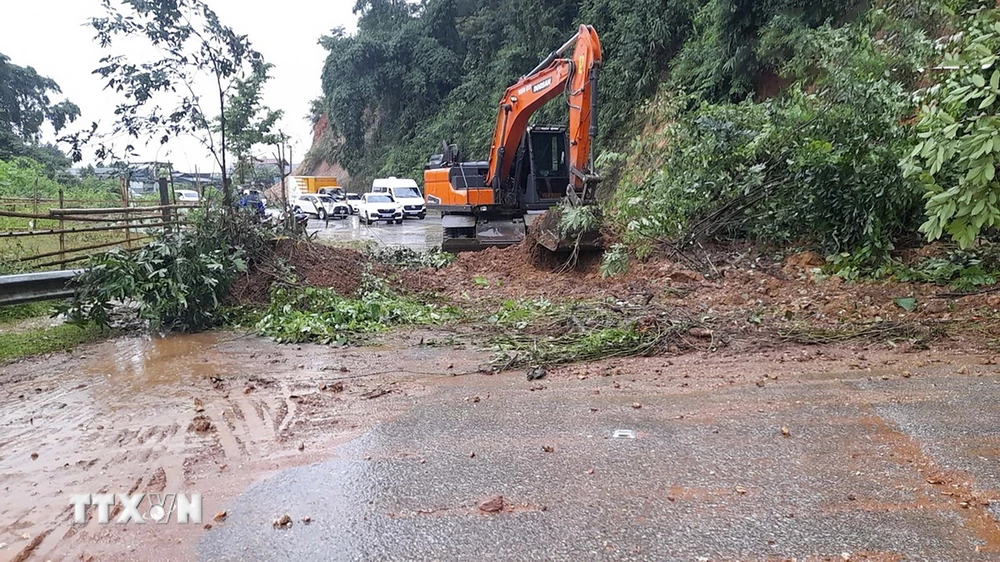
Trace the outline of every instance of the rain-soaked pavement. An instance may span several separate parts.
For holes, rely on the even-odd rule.
[[[391,334],[381,347],[286,346],[232,332],[158,338],[124,338],[84,347],[78,351],[0,367],[0,472],[0,560],[560,560],[1000,560],[1000,464],[1000,371],[993,357],[830,347],[615,360],[557,370],[541,381],[526,381],[522,373],[478,374],[488,355],[438,332],[418,331]],[[201,492],[205,526],[73,524],[70,493]],[[486,514],[478,503],[501,494],[506,508]],[[292,527],[276,530],[271,522],[287,513]],[[634,432],[635,438],[613,436],[619,429]]]
[[[442,234],[440,214],[432,210],[424,220],[409,217],[400,225],[379,222],[370,226],[361,223],[357,216],[352,216],[346,219],[325,221],[310,220],[307,231],[321,241],[372,243],[382,247],[405,247],[417,251],[424,251],[440,246],[442,242]]]
[[[934,368],[828,373],[718,388],[683,391],[673,385],[649,386],[650,373],[636,373],[632,379],[566,378],[530,383],[515,375],[453,379],[398,418],[329,453],[332,460],[281,472],[255,485],[227,505],[228,521],[202,537],[197,551],[204,560],[568,560],[597,559],[694,560],[798,559],[819,556],[848,560],[994,560],[1000,553],[1000,531],[988,500],[1000,497],[1000,379],[995,368],[947,361]],[[500,493],[509,507],[502,513],[482,513],[476,502]],[[272,520],[287,512],[294,520],[291,529],[272,530]],[[635,431],[635,439],[611,437],[620,428]],[[672,371],[674,378],[687,375],[683,366]],[[729,368],[738,371],[743,363],[738,358]]]

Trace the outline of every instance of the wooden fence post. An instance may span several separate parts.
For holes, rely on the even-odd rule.
[[[60,232],[59,236],[60,256],[60,260],[65,259],[65,234]],[[59,208],[64,209],[64,191],[61,186],[58,193],[59,201]],[[60,214],[59,223],[59,230],[65,230],[65,221],[62,214]]]
[[[129,203],[129,187],[124,177],[121,180],[121,197],[123,208],[125,210],[124,217],[126,225],[131,225]],[[131,228],[126,228],[125,231],[126,245],[127,249],[131,249],[132,245]]]
[[[166,178],[159,178],[158,182],[160,199],[160,205],[163,207],[162,212],[162,223],[169,223],[171,215],[169,207],[171,203],[168,191],[168,184]],[[169,226],[164,229],[169,232]]]

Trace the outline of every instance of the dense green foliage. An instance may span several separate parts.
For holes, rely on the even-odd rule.
[[[608,101],[600,119],[607,130],[620,130],[638,102],[655,91],[672,57],[685,38],[697,2],[693,0],[589,0],[581,3],[562,0],[503,0],[497,3],[480,0],[428,0],[419,4],[393,0],[358,1],[359,31],[353,37],[337,31],[321,42],[330,51],[323,75],[324,96],[316,108],[330,117],[331,131],[310,158],[340,161],[357,180],[366,181],[377,174],[416,175],[444,139],[458,144],[469,158],[483,158],[490,142],[497,102],[505,88],[536,65],[548,53],[563,44],[581,22],[594,25],[601,34],[607,62],[601,87]],[[537,117],[542,124],[564,122],[565,111],[556,100]]]
[[[1000,178],[997,170],[1000,160],[1000,71],[996,66],[1000,54],[1000,9],[979,9],[966,23],[961,34],[953,36],[940,70],[944,76],[938,85],[927,90],[923,96],[919,124],[919,142],[904,165],[910,175],[919,176],[927,188],[927,220],[920,229],[931,241],[947,233],[963,248],[969,248],[984,229],[1000,226]]]
[[[92,175],[84,175],[78,179],[61,173],[56,180],[52,178],[44,163],[25,157],[17,157],[6,161],[0,160],[0,197],[34,197],[36,193],[42,199],[57,199],[60,188],[66,193],[65,197],[72,199],[107,200],[118,196],[119,191],[118,182],[113,180],[101,180]]]
[[[65,308],[70,318],[79,323],[93,322],[102,326],[110,326],[112,310],[116,303],[136,303],[138,319],[149,322],[154,328],[183,331],[198,331],[217,325],[220,320],[220,309],[237,274],[246,270],[248,261],[267,254],[273,232],[250,213],[224,213],[213,211],[198,217],[193,228],[164,233],[138,251],[126,252],[117,249],[92,257],[82,275],[76,279],[79,287],[73,301]]]
[[[609,142],[624,134],[636,109],[657,90],[673,69],[672,83],[715,101],[744,98],[760,86],[761,79],[773,75],[772,65],[755,49],[762,29],[778,14],[793,14],[808,27],[846,18],[854,13],[853,2],[785,0],[754,2],[747,0],[500,0],[428,0],[418,3],[395,0],[359,0],[355,8],[360,17],[357,35],[349,36],[338,30],[321,41],[330,53],[323,73],[324,96],[313,110],[329,115],[331,128],[326,139],[318,145],[309,158],[338,161],[363,183],[376,174],[416,175],[444,139],[458,144],[470,159],[483,158],[488,149],[498,101],[505,88],[536,65],[548,53],[563,43],[581,23],[593,25],[601,36],[605,62],[601,75],[601,138]],[[564,100],[558,99],[539,113],[536,122],[558,124],[565,120]]]
[[[939,19],[929,20],[925,11],[910,12],[907,5],[882,2],[847,23],[815,26],[801,15],[777,14],[762,28],[752,58],[788,82],[780,94],[762,101],[712,102],[723,93],[715,87],[697,89],[694,95],[662,93],[646,109],[646,130],[633,140],[626,155],[605,154],[602,163],[618,166],[620,181],[609,210],[624,242],[641,254],[679,236],[690,242],[711,238],[734,238],[813,246],[832,254],[850,252],[855,265],[883,262],[899,240],[915,232],[921,221],[921,188],[915,177],[905,175],[898,162],[913,150],[912,99],[923,69],[935,59],[934,41],[942,25],[959,20],[948,6],[937,5]],[[621,251],[614,253],[607,269],[621,269]]]
[[[323,77],[324,95],[313,110],[329,116],[330,129],[309,157],[339,161],[363,184],[376,175],[418,175],[423,162],[445,140],[458,143],[467,159],[484,158],[494,123],[495,104],[502,91],[582,23],[593,24],[601,36],[606,62],[601,74],[602,107],[599,169],[615,192],[603,216],[621,240],[606,271],[621,271],[626,248],[643,255],[665,240],[744,239],[813,246],[831,254],[850,252],[856,264],[878,264],[923,222],[921,196],[931,190],[923,231],[933,239],[946,230],[965,246],[1000,218],[993,159],[1000,149],[994,112],[1000,74],[974,68],[991,65],[1000,42],[997,6],[975,0],[860,1],[746,0],[608,0],[562,1],[368,0],[355,4],[360,20],[357,35],[336,32],[321,42],[330,51]],[[934,84],[943,73],[943,83],[926,90],[920,124],[922,144],[914,151],[914,97],[919,88]],[[940,40],[965,26],[967,33],[956,35],[943,62],[960,70],[929,74],[924,70],[940,63]],[[561,122],[565,114],[557,99],[535,116],[538,123]],[[906,167],[898,164],[912,152]]]

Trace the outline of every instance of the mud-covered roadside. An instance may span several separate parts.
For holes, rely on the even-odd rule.
[[[193,558],[192,544],[204,530],[196,525],[100,525],[93,519],[83,526],[74,524],[71,494],[201,492],[205,525],[210,527],[223,502],[272,471],[331,458],[336,446],[378,423],[394,418],[427,389],[433,379],[478,371],[482,357],[471,351],[418,345],[430,333],[393,335],[381,349],[337,349],[319,346],[283,346],[258,338],[224,332],[162,338],[127,337],[85,346],[74,352],[0,367],[0,478],[5,498],[0,507],[0,559],[185,560]]]

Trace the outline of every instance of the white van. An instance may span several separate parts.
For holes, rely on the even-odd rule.
[[[394,201],[402,205],[405,217],[416,217],[423,220],[426,216],[426,203],[416,182],[411,179],[402,179],[392,177],[373,180],[371,193],[384,193],[390,195]]]

